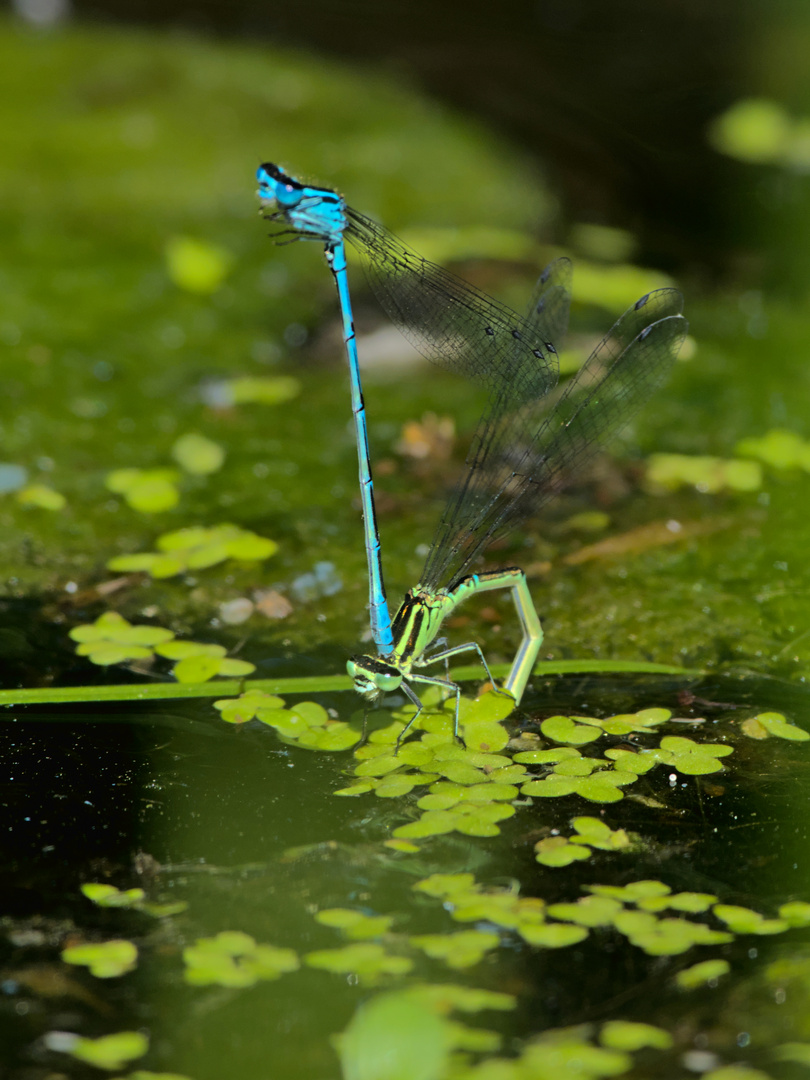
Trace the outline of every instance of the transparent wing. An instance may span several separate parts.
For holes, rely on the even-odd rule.
[[[515,529],[569,482],[572,475],[607,444],[666,379],[687,331],[680,292],[665,288],[646,295],[622,315],[551,408],[533,393],[530,383],[493,395],[474,435],[465,470],[447,504],[419,583],[427,589],[452,587],[490,543]],[[520,397],[521,404],[516,410],[513,403]]]

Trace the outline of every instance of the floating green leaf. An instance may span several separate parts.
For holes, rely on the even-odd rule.
[[[656,1049],[665,1050],[673,1047],[673,1037],[666,1031],[658,1027],[643,1023],[616,1020],[607,1022],[602,1026],[599,1036],[600,1043],[609,1049],[633,1052],[649,1047]]]
[[[108,473],[105,479],[105,485],[109,490],[122,495],[130,507],[142,513],[159,513],[172,509],[179,503],[179,492],[176,486],[181,475],[174,469],[157,469],[147,470],[135,468],[123,468]]]
[[[676,975],[675,982],[678,988],[686,991],[696,989],[707,984],[711,984],[730,971],[730,965],[727,960],[717,959],[703,961],[683,970]]]
[[[671,754],[670,764],[681,773],[687,775],[702,775],[722,771],[723,767],[718,759],[732,753],[734,748],[721,744],[697,743],[687,738],[676,736],[668,736],[661,739],[661,749]]]
[[[131,1061],[143,1056],[149,1048],[148,1038],[141,1032],[125,1031],[107,1035],[99,1038],[85,1038],[69,1032],[51,1031],[44,1036],[44,1043],[48,1049],[67,1053],[80,1061],[108,1071],[114,1071],[125,1067]]]
[[[789,926],[794,928],[810,926],[810,904],[800,901],[791,901],[781,905],[778,910],[778,915],[780,919],[786,922]]]
[[[737,443],[736,452],[742,456],[754,458],[773,468],[780,469],[802,468],[810,470],[810,444],[795,432],[782,429],[774,429],[760,437],[748,437]]]
[[[552,716],[543,721],[541,725],[541,730],[546,737],[557,742],[577,746],[586,744],[596,740],[602,735],[602,730],[590,724],[577,723],[574,719],[566,716]]]
[[[770,935],[780,933],[789,928],[789,923],[782,919],[767,919],[760,914],[752,910],[741,906],[724,904],[715,904],[712,909],[716,917],[723,922],[735,933],[741,934],[746,933],[761,935]]]
[[[238,724],[245,723],[254,718],[258,718],[260,712],[265,711],[269,714],[284,709],[284,699],[258,690],[251,689],[235,698],[220,699],[212,704],[219,711],[222,719],[229,723]]]
[[[297,970],[300,964],[294,950],[256,943],[248,934],[236,931],[224,931],[211,938],[198,939],[195,944],[184,949],[185,981],[192,985],[206,985],[215,984],[232,988],[247,987],[261,980],[271,980],[279,978],[283,974]]]
[[[260,561],[272,556],[279,548],[275,542],[233,525],[226,524],[209,528],[191,527],[164,534],[157,541],[158,552],[118,556],[107,563],[108,568],[116,571],[131,572],[139,571],[146,572],[157,578],[169,577],[188,570],[200,570],[217,564],[228,558],[252,561]]]
[[[584,926],[569,925],[564,923],[530,924],[520,922],[516,928],[518,932],[528,944],[538,947],[557,949],[569,947],[579,943],[588,936],[588,931]]]
[[[510,1011],[516,1007],[517,999],[511,994],[472,987],[432,982],[428,984],[419,984],[412,988],[428,1001],[439,1011],[444,1014],[454,1011],[472,1014],[487,1010]]]
[[[61,493],[46,485],[40,484],[30,484],[19,490],[14,497],[21,505],[52,511],[62,511],[68,502]]]
[[[62,950],[61,957],[64,962],[73,965],[88,967],[91,974],[99,978],[108,978],[120,976],[134,969],[137,963],[137,948],[132,942],[124,939],[114,939],[101,943],[89,943],[70,946]]]
[[[759,490],[762,485],[762,468],[756,461],[729,460],[716,457],[661,453],[651,455],[647,463],[646,480],[653,492],[672,492],[685,485],[693,486],[702,493],[716,493],[723,490],[742,491],[746,492]]]
[[[339,949],[320,950],[307,954],[304,959],[308,966],[341,974],[354,974],[364,985],[374,985],[387,976],[401,976],[406,974],[413,968],[413,962],[408,958],[388,953],[383,946],[375,943],[358,943]]]
[[[776,1047],[774,1054],[777,1060],[784,1061],[789,1061],[804,1065],[810,1066],[810,1043],[792,1042],[782,1044]]]
[[[337,1042],[344,1080],[437,1080],[444,1072],[451,1041],[448,1035],[448,1025],[424,997],[416,991],[409,989],[380,994],[362,1004]]]
[[[230,252],[216,244],[186,236],[174,236],[169,239],[166,245],[165,254],[167,270],[170,278],[174,284],[188,292],[203,295],[210,295],[217,291],[233,265],[234,259]]]
[[[623,910],[622,904],[618,901],[607,897],[590,896],[579,899],[576,903],[560,903],[549,906],[547,910],[549,915],[555,918],[571,922],[588,927],[593,927],[609,925],[613,922],[617,914]]]
[[[437,934],[413,936],[409,939],[411,944],[420,949],[433,959],[441,960],[450,967],[458,970],[467,968],[478,964],[488,952],[498,947],[500,940],[498,933],[472,930],[449,934]]]
[[[591,851],[583,845],[572,843],[569,839],[559,836],[551,836],[537,842],[534,847],[536,861],[548,867],[565,867],[576,861],[584,861],[591,857]]]
[[[369,916],[355,910],[339,908],[320,910],[315,916],[316,921],[326,926],[341,930],[349,939],[362,940],[381,936],[388,933],[394,921],[394,916]]]
[[[172,448],[172,456],[185,471],[194,475],[206,475],[219,470],[223,465],[225,458],[225,452],[221,446],[204,436],[194,433],[189,433],[177,439]]]
[[[702,1073],[702,1080],[773,1080],[770,1076],[763,1071],[749,1067],[745,1065],[727,1065]]]
[[[801,742],[810,739],[810,733],[799,727],[788,722],[782,714],[771,712],[759,713],[751,719],[763,729],[767,735],[791,741]],[[743,724],[744,733],[749,734],[745,729]]]
[[[281,404],[293,399],[300,393],[301,385],[299,381],[291,376],[260,377],[244,376],[225,381],[224,385],[231,404],[258,403],[272,405]]]
[[[590,847],[609,851],[624,850],[632,846],[632,841],[624,829],[612,830],[605,822],[600,819],[588,816],[579,816],[572,819],[572,823],[577,835],[571,838],[573,843],[586,845]]]
[[[87,898],[100,907],[112,907],[117,908],[138,907],[145,899],[145,893],[143,889],[137,888],[121,891],[111,885],[102,883],[85,883],[80,886],[81,891]]]

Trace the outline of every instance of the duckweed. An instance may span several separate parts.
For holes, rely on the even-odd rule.
[[[599,1034],[599,1042],[609,1049],[633,1052],[646,1048],[665,1050],[673,1047],[673,1038],[668,1032],[658,1027],[643,1023],[616,1020],[607,1022],[603,1025]]]
[[[705,985],[711,985],[724,975],[728,974],[731,969],[728,961],[720,959],[701,961],[681,971],[675,976],[675,983],[678,988],[685,991],[693,990]]]
[[[96,1038],[83,1037],[69,1032],[53,1031],[46,1033],[43,1041],[48,1049],[69,1054],[76,1059],[104,1070],[113,1071],[123,1068],[130,1062],[144,1055],[149,1050],[149,1041],[143,1033],[135,1031],[123,1031]]]
[[[810,733],[788,722],[782,714],[771,712],[764,712],[750,718],[740,725],[743,733],[752,738],[760,738],[774,737],[797,742],[807,741],[810,737]]]
[[[213,984],[233,988],[249,987],[260,980],[275,980],[283,974],[297,970],[300,965],[296,953],[291,949],[256,943],[250,935],[237,931],[223,931],[214,937],[198,939],[194,945],[184,948],[183,957],[185,968],[184,977],[186,982],[196,986]]]
[[[133,970],[137,963],[137,948],[131,941],[123,939],[115,939],[100,943],[92,943],[73,945],[62,950],[61,957],[64,963],[87,967],[92,975],[98,978],[108,978],[117,977]]]
[[[675,491],[684,486],[690,486],[703,493],[716,493],[724,490],[744,492],[758,491],[762,485],[762,469],[758,462],[706,456],[694,456],[670,453],[652,454],[647,463],[645,476],[649,489],[654,493],[666,493]]]
[[[148,514],[165,512],[174,508],[179,503],[180,493],[177,485],[180,479],[180,473],[170,468],[149,469],[131,468],[121,468],[108,473],[105,479],[105,485],[109,491],[122,495],[129,506],[138,512]]]
[[[354,975],[364,985],[376,985],[385,977],[403,976],[412,970],[414,962],[407,957],[391,954],[381,945],[374,943],[358,943],[338,949],[323,949],[306,954],[304,961],[308,966],[337,974]]]
[[[741,906],[725,904],[715,904],[712,909],[714,915],[732,931],[738,934],[745,934],[768,935],[781,933],[791,925],[784,919],[768,919],[753,910]]]
[[[362,940],[381,936],[388,933],[394,921],[394,916],[369,916],[355,910],[339,908],[320,910],[315,916],[316,921],[322,924],[342,931],[346,937],[355,940]]]
[[[412,945],[420,949],[433,959],[441,960],[450,967],[459,970],[471,967],[481,962],[485,955],[500,945],[500,938],[498,933],[474,930],[448,934],[435,934],[412,936],[409,940]]]
[[[219,470],[223,465],[225,458],[225,451],[219,444],[197,433],[189,433],[178,438],[172,447],[171,455],[185,471],[193,475],[206,475]]]
[[[279,547],[276,542],[230,524],[224,524],[213,527],[189,527],[161,535],[158,539],[156,552],[117,556],[106,564],[109,569],[119,572],[145,572],[156,578],[168,578],[190,570],[205,569],[231,558],[246,561],[262,561],[276,553]]]

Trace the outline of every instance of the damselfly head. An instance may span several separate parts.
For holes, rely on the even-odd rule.
[[[386,693],[394,691],[402,684],[403,675],[399,668],[381,659],[369,656],[354,656],[347,663],[347,672],[354,680],[354,688],[362,696],[371,702]]]
[[[296,205],[300,201],[304,186],[271,163],[264,163],[257,169],[257,179],[259,186],[258,193],[263,202],[275,202],[282,210]]]

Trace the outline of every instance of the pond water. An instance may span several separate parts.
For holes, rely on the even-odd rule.
[[[524,566],[546,631],[540,664],[516,712],[466,668],[461,716],[466,750],[452,741],[452,710],[428,692],[422,725],[392,754],[408,710],[394,696],[369,716],[369,740],[357,749],[364,717],[344,672],[347,655],[366,646],[365,574],[348,398],[332,284],[316,245],[271,246],[256,212],[252,173],[268,157],[345,189],[352,204],[403,233],[419,249],[520,309],[563,226],[537,168],[513,147],[378,75],[294,54],[168,35],[68,28],[42,35],[9,20],[0,24],[0,125],[8,146],[3,162],[1,482],[3,897],[0,921],[0,1077],[159,1076],[374,1080],[576,1080],[597,1077],[799,1078],[810,1060],[810,890],[807,839],[810,626],[807,318],[799,258],[782,281],[748,264],[710,290],[693,269],[680,278],[693,337],[670,382],[606,459],[486,563]],[[459,469],[481,401],[471,386],[415,363],[389,333],[357,274],[356,290],[386,572],[392,597],[415,583],[444,493]],[[766,253],[777,252],[790,212],[800,237],[805,201],[799,105],[793,118],[777,110],[730,114],[710,136],[740,161],[740,204],[756,170]],[[569,366],[574,367],[622,309],[667,276],[634,264],[632,236],[579,227],[567,238],[576,266]],[[492,594],[448,620],[451,641],[477,640],[501,677],[520,640],[508,597]]]

